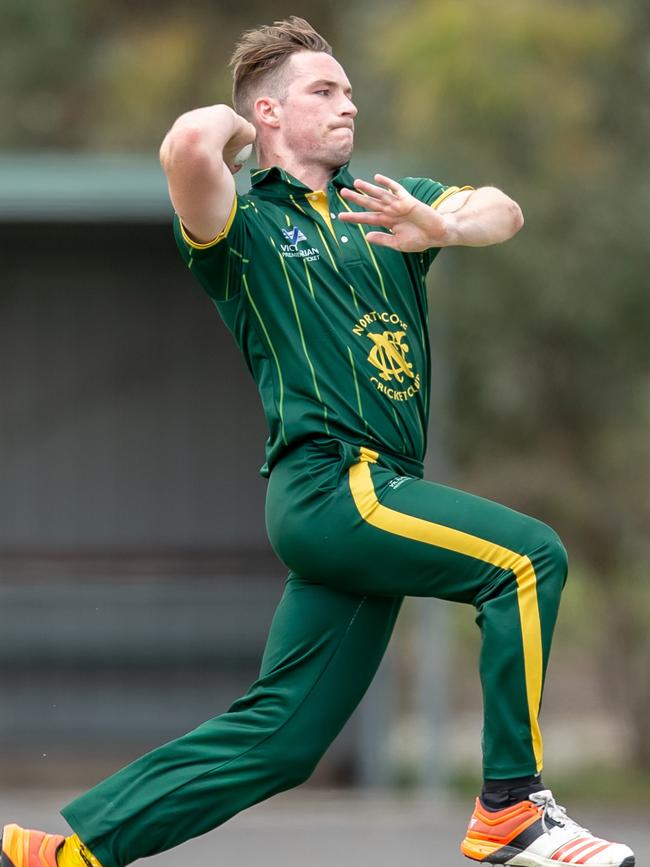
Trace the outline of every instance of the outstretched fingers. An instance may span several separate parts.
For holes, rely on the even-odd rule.
[[[397,250],[400,250],[399,241],[392,233],[374,231],[366,233],[366,240],[376,246],[382,246]]]
[[[370,225],[389,227],[389,222],[392,226],[393,221],[386,217],[383,213],[377,212],[341,212],[337,218],[343,222],[354,223],[362,223]]]
[[[345,198],[349,198],[354,201],[358,201],[357,197],[361,194],[363,198],[369,199],[375,204],[393,202],[395,198],[407,193],[407,191],[399,183],[388,177],[380,174],[375,174],[374,178],[377,183],[374,184],[359,178],[354,180],[354,190],[345,187],[341,192],[345,194]],[[373,207],[370,205],[364,205],[367,207]]]
[[[399,195],[406,192],[405,188],[396,181],[386,176],[377,173],[374,177],[378,184],[382,184],[382,187],[387,188],[389,192],[395,195]]]
[[[354,180],[354,189],[346,188],[341,189],[342,198],[364,209],[360,212],[348,211],[341,212],[338,216],[342,222],[353,223],[361,223],[371,226],[382,227],[391,230],[403,216],[406,205],[405,199],[409,197],[408,191],[396,181],[381,174],[375,174],[376,185],[360,178]],[[374,244],[399,249],[398,242],[392,234],[383,232],[370,232],[365,237]]]
[[[377,201],[386,201],[392,198],[392,194],[385,188],[376,185],[362,179],[355,179],[354,184],[355,189],[360,191],[369,197]]]
[[[353,203],[365,209],[366,208],[372,210],[379,210],[382,208],[382,204],[379,200],[372,196],[367,194],[363,194],[349,188],[341,188],[341,194],[344,199]]]

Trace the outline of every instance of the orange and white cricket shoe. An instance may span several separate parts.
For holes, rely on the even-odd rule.
[[[57,867],[56,852],[66,840],[62,835],[47,834],[41,831],[24,829],[14,824],[4,825],[2,840],[2,850],[0,858],[0,867]]]
[[[470,859],[492,865],[508,865],[512,867],[590,867],[635,867],[635,855],[628,846],[599,839],[568,817],[565,808],[557,805],[549,789],[528,795],[529,799],[498,811],[490,811],[484,808],[478,798],[465,838],[461,844],[461,852]]]

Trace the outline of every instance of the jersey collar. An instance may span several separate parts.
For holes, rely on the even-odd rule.
[[[251,170],[252,191],[265,198],[280,198],[285,199],[297,193],[304,194],[313,191],[279,166],[274,166],[267,169],[259,169]],[[354,179],[348,169],[349,163],[346,163],[335,172],[330,182],[339,189],[343,187],[352,187]]]

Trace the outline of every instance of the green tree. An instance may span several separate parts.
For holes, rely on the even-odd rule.
[[[0,72],[3,83],[0,100],[3,123],[0,127],[0,147],[7,149],[58,149],[155,152],[170,123],[182,112],[201,105],[230,100],[231,82],[227,65],[235,40],[244,30],[283,16],[270,14],[263,0],[252,0],[247,4],[217,4],[203,0],[184,5],[172,0],[132,4],[121,0],[109,4],[94,0],[6,0],[0,7]],[[343,25],[334,8],[308,2],[300,12],[335,40]]]
[[[454,252],[448,277],[435,287],[432,309],[447,322],[446,344],[453,377],[449,434],[460,483],[549,520],[567,540],[572,554],[589,566],[593,592],[585,602],[585,616],[593,616],[603,681],[632,731],[636,761],[650,769],[650,605],[648,528],[650,524],[650,304],[648,299],[650,200],[647,54],[650,43],[650,12],[639,0],[618,3],[510,0],[495,4],[485,1],[423,0],[375,19],[370,61],[390,83],[393,102],[390,118],[393,146],[427,154],[431,171],[453,182],[496,183],[521,202],[528,223],[518,239],[500,248]]]

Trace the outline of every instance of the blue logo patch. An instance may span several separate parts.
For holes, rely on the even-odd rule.
[[[283,235],[289,242],[291,246],[296,247],[302,241],[307,240],[305,235],[303,233],[299,228],[294,226],[291,230],[286,229],[282,229]]]

